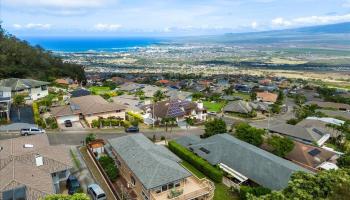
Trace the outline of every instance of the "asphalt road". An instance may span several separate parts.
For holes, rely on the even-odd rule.
[[[48,132],[47,134],[51,145],[63,144],[72,145],[82,145],[85,138],[91,131],[70,131],[60,132],[56,132]],[[146,136],[152,138],[154,134],[158,140],[161,136],[165,136],[169,140],[188,135],[200,135],[204,133],[204,130],[201,128],[193,128],[188,131],[186,130],[175,130],[166,132],[161,130],[156,130],[152,131],[148,130],[142,134]],[[124,136],[128,134],[136,134],[134,133],[130,133],[118,132],[111,130],[105,130],[101,131],[97,130],[93,132],[98,138],[106,140],[112,138]],[[0,135],[0,140],[12,138],[17,137],[22,137],[17,133],[6,133],[2,132]]]

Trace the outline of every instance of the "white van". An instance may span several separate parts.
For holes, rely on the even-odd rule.
[[[106,200],[106,195],[99,185],[95,184],[92,184],[88,186],[87,190],[90,195],[91,195],[92,199],[93,200]]]

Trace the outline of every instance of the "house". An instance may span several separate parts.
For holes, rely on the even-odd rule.
[[[32,79],[26,79],[10,78],[8,79],[4,79],[0,80],[0,87],[7,87],[11,88],[12,96],[16,95],[17,94],[21,94],[28,95],[29,99],[34,100],[44,97],[48,95],[48,87],[49,83],[47,82],[34,80]]]
[[[70,155],[70,147],[63,145],[50,146],[47,134],[41,134],[39,135],[21,137],[10,139],[0,140],[0,161],[1,165],[0,170],[0,199],[22,199],[35,200],[40,199],[47,195],[51,194],[60,193],[63,188],[60,187],[60,182],[64,184],[70,174],[70,171],[73,167],[72,161]]]
[[[11,88],[7,87],[0,87],[0,121],[3,117],[4,118],[8,121],[10,121],[10,116],[11,98]]]
[[[344,111],[350,111],[350,106],[349,104],[339,103],[330,102],[314,101],[309,101],[304,104],[306,105],[316,105],[321,108],[328,108]]]
[[[74,82],[72,79],[68,78],[59,78],[61,79],[56,79],[54,82],[58,84],[68,86],[75,83]]]
[[[170,89],[172,90],[167,90],[165,94],[165,95],[171,99],[178,99],[183,100],[192,101],[192,93],[190,92],[177,90],[175,89]]]
[[[119,86],[119,90],[129,92],[135,92],[139,89],[142,89],[143,87],[143,85],[141,84],[136,83],[132,82],[125,82],[125,83]]]
[[[340,117],[345,119],[350,120],[350,112],[344,111],[334,110],[318,109],[315,111],[320,112],[321,112],[327,115],[327,116],[334,117]]]
[[[247,181],[251,181],[269,189],[278,190],[285,188],[292,174],[298,171],[310,172],[308,170],[297,165],[291,162],[259,148],[255,146],[240,140],[228,134],[219,134],[203,139],[197,136],[187,136],[176,139],[176,141],[207,161],[211,164],[219,167],[228,174],[233,177],[232,182],[236,184],[241,184]]]
[[[194,176],[180,164],[181,160],[175,155],[163,146],[152,143],[149,139],[142,134],[134,134],[107,140],[114,158],[115,158],[120,174],[120,184],[125,184],[121,187],[127,188],[135,199],[149,199],[156,200],[179,199],[188,200],[192,199],[205,200],[209,200],[213,198],[214,186],[208,179],[201,179],[201,180]]]
[[[338,131],[328,126],[328,124],[332,124],[335,125],[340,126],[345,123],[344,121],[335,119],[333,118],[326,118],[310,117],[306,117],[308,118],[304,119],[297,124],[297,126],[303,127],[306,128],[314,127],[324,132],[330,133],[330,136],[334,138],[338,137],[341,133]]]
[[[227,104],[223,109],[224,112],[231,113],[249,114],[250,113],[254,110],[253,109],[248,102],[242,100],[238,100],[236,101],[232,101]]]
[[[125,106],[127,111],[133,111],[131,112],[141,113],[142,111],[142,109],[140,108],[143,104],[143,102],[137,97],[133,95],[123,94],[124,95],[116,96],[111,98],[113,102],[114,103]]]
[[[235,86],[235,90],[238,91],[248,93],[252,90],[252,87],[248,85],[244,84],[236,84]]]
[[[264,91],[266,92],[258,92],[256,93],[257,97],[257,100],[263,102],[267,103],[271,103],[271,104],[276,102],[278,97],[278,95],[273,93],[268,92]]]
[[[147,115],[153,119],[153,121],[160,121],[162,120],[160,119],[173,117],[176,118],[176,121],[181,121],[185,119],[187,117],[193,117],[198,120],[201,121],[207,120],[206,119],[207,114],[205,108],[203,107],[203,103],[199,102],[198,103],[185,100],[176,99],[172,99],[170,100],[162,101],[157,103],[144,106],[142,108]]]
[[[277,133],[290,138],[294,140],[302,142],[308,144],[316,144],[320,146],[322,146],[330,137],[330,133],[326,132],[326,131],[316,127],[312,126],[305,127],[287,124],[278,124],[276,125],[270,126],[269,125],[268,130],[273,133]]]
[[[148,98],[152,98],[157,91],[159,90],[164,92],[166,90],[163,88],[161,88],[157,86],[148,85],[144,85],[142,89],[143,93],[144,91],[144,96]]]
[[[87,90],[80,88],[81,89],[77,89],[71,92],[71,96],[72,98],[77,97],[86,96],[91,95],[91,92],[88,90]]]
[[[332,151],[306,144],[294,141],[294,146],[293,150],[286,155],[285,158],[301,166],[310,170],[310,171],[317,172],[321,170],[339,169],[337,168],[336,161],[340,155]]]
[[[101,118],[107,118],[111,117],[116,118],[123,120],[125,119],[125,111],[126,107],[122,105],[117,104],[108,102],[99,95],[89,95],[85,96],[73,98],[70,99],[70,105],[60,106],[51,108],[51,113],[56,119],[58,124],[63,124],[67,120],[74,122],[81,121],[79,120],[84,119],[91,126],[92,121]]]

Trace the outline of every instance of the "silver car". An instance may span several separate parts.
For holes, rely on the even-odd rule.
[[[95,184],[90,184],[87,189],[87,192],[91,195],[92,199],[93,200],[105,200],[107,199],[106,196],[105,192],[103,191],[99,185]]]

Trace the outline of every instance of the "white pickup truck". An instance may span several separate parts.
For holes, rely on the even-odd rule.
[[[32,135],[45,133],[45,130],[38,128],[32,127],[34,128],[27,128],[21,129],[20,133],[21,133],[22,136]]]

